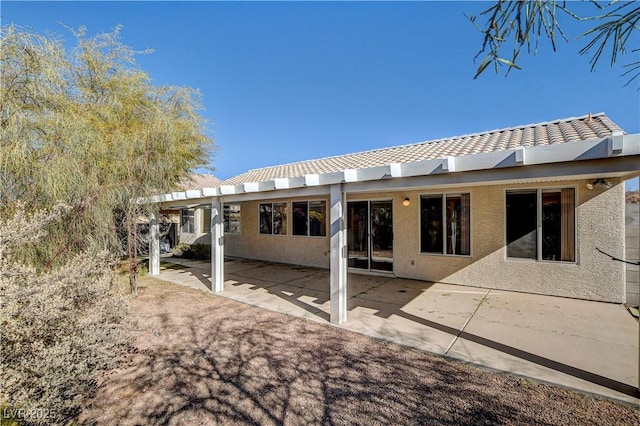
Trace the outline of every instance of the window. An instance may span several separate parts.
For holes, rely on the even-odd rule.
[[[195,209],[181,209],[181,231],[184,233],[195,233]]]
[[[309,201],[309,236],[326,236],[326,201]]]
[[[326,236],[326,201],[304,201],[302,202],[292,202],[293,222],[293,235],[312,236]]]
[[[211,208],[204,208],[203,211],[203,225],[202,230],[203,228],[203,233],[207,233],[211,232],[211,228],[212,212]]]
[[[266,234],[287,235],[287,203],[264,203],[259,205],[260,223],[260,234]]]
[[[223,205],[223,225],[225,233],[240,233],[240,205],[231,204],[231,205]],[[211,226],[212,212],[211,208],[203,208],[203,232],[207,233],[211,232]]]
[[[507,257],[556,261],[575,261],[575,189],[571,188],[540,190],[506,191],[506,229]]]
[[[536,259],[537,253],[537,193],[534,189],[533,191],[515,191],[507,192],[506,206],[507,236],[507,257]]]
[[[421,212],[421,253],[436,253],[448,255],[470,255],[470,194],[466,194],[428,195],[422,196],[420,208]]]
[[[430,196],[421,198],[421,216],[422,220],[421,233],[421,251],[432,253],[443,253],[443,228],[444,230],[443,220],[442,195],[437,196]]]
[[[308,235],[308,202],[292,202],[292,210],[293,216],[292,229],[293,235]]]
[[[224,232],[227,233],[240,233],[241,217],[241,210],[240,205],[231,204],[229,205],[224,205],[223,210]]]

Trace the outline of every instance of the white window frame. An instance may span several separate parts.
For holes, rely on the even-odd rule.
[[[271,202],[258,202],[258,213],[259,217],[258,224],[258,235],[267,235],[285,237],[289,236],[289,208],[289,203],[286,201],[275,201]],[[278,233],[274,233],[274,205],[280,205],[284,204],[286,209],[287,216],[286,221],[285,232],[284,234]],[[271,233],[262,233],[260,228],[261,224],[260,211],[260,205],[271,205]]]
[[[211,207],[203,207],[202,210],[202,221],[201,219],[202,227],[202,233],[211,233],[211,214],[212,210]],[[207,212],[209,212],[209,220],[207,220]]]
[[[223,205],[223,228],[225,234],[232,234],[234,235],[241,234],[242,230],[242,225],[241,227],[242,222],[241,217],[242,219],[242,207],[240,203],[231,203]],[[226,230],[231,228],[231,221],[230,210],[231,206],[238,206],[238,213],[240,217],[238,225],[238,231],[236,232]],[[224,212],[230,212],[227,214]],[[226,214],[226,218],[225,215]]]
[[[504,205],[503,209],[504,219],[504,230],[503,234],[504,240],[504,259],[508,261],[531,262],[536,262],[556,264],[578,264],[578,207],[578,188],[574,184],[569,186],[521,188],[510,188],[505,190],[504,195]],[[574,261],[542,259],[542,192],[551,192],[560,191],[563,189],[574,189]],[[519,191],[536,191],[536,216],[537,220],[536,229],[536,259],[527,258],[507,257],[507,251],[508,242],[507,239],[507,196],[509,192],[516,192]]]
[[[293,216],[291,222],[291,235],[294,237],[324,238],[326,238],[328,233],[327,230],[327,218],[328,214],[327,209],[327,200],[323,199],[313,199],[309,200],[291,200],[291,214],[293,215],[294,211],[293,203],[306,203],[307,207],[307,225],[306,234],[295,234],[293,226]],[[325,211],[325,219],[324,217],[325,225],[325,235],[310,235],[311,228],[310,225],[310,204],[315,202],[320,202],[324,203]]]
[[[418,211],[419,219],[419,241],[418,248],[420,256],[422,255],[456,257],[467,258],[471,258],[473,254],[473,200],[473,195],[471,191],[459,191],[455,192],[446,192],[424,193],[419,195]],[[447,246],[446,211],[446,201],[447,197],[461,196],[463,194],[469,194],[469,254],[447,254]],[[442,225],[443,251],[442,253],[434,252],[428,252],[422,251],[422,234],[423,230],[422,221],[422,198],[434,198],[441,197],[442,205],[442,213],[444,219]]]
[[[196,225],[196,209],[194,208],[182,208],[180,211],[180,231],[181,233],[190,234],[194,234],[197,232]],[[187,222],[184,219],[186,215],[185,216],[185,211],[187,211],[191,212],[190,218],[192,219],[191,224],[192,222],[192,231],[190,232],[184,230],[184,226]]]

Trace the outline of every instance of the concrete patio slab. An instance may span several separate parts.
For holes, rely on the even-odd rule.
[[[301,296],[292,291],[290,287],[275,283],[260,282],[267,285],[260,285],[260,283],[254,283],[253,287],[250,283],[235,282],[235,280],[229,280],[229,286],[225,283],[225,291],[216,294],[218,295],[285,314],[298,317],[315,319],[319,317],[328,320],[328,314],[325,313],[311,303],[312,296],[306,300],[297,300]],[[227,290],[228,286],[232,289]]]
[[[261,289],[267,289],[277,285],[279,283],[254,279],[249,279],[233,274],[226,274],[224,291],[221,293],[217,293],[226,296],[230,296],[235,295],[239,296],[250,292],[254,292]]]
[[[322,319],[324,323],[329,321],[328,307],[330,302],[329,297],[329,293],[306,289],[302,289],[286,285],[279,285],[269,288],[269,292],[279,299],[275,305],[269,309],[275,310],[279,312],[288,313],[284,311],[292,309],[288,304],[293,305],[299,310],[314,314],[315,317]],[[309,318],[309,315],[304,314],[304,318]]]
[[[401,311],[406,315],[410,315],[416,321],[423,319],[429,321],[429,326],[435,328],[439,326],[448,327],[460,331],[464,328],[467,322],[473,317],[474,313],[488,292],[488,290],[476,289],[459,286],[456,290],[456,286],[441,284],[435,284],[421,295],[409,301],[401,307]]]
[[[295,287],[324,292],[328,294],[327,284],[329,281],[329,272],[325,270],[318,270],[314,273],[295,280],[287,282],[287,285]]]
[[[318,269],[301,267],[293,267],[289,265],[277,264],[271,264],[252,268],[243,269],[235,272],[236,275],[247,278],[280,283],[284,283],[297,280],[315,274]],[[232,269],[235,266],[229,265]]]
[[[266,263],[261,261],[247,260],[241,259],[243,260],[225,261],[225,273],[236,273],[242,271],[256,268],[261,267],[266,265]],[[210,267],[210,264],[206,263],[205,265]]]
[[[394,277],[386,275],[381,276],[362,274],[349,274],[349,285],[347,291],[348,297],[356,297],[367,293],[374,288],[379,286],[394,279]]]
[[[511,295],[505,292],[493,291],[477,313],[479,321],[472,326],[477,327],[494,315],[491,311],[499,310],[504,322],[510,322],[513,328],[532,331],[541,336],[547,344],[521,343],[525,350],[537,348],[544,355],[550,355],[556,352],[557,345],[566,343],[567,349],[560,355],[567,358],[558,361],[578,360],[576,366],[587,369],[599,368],[610,377],[622,381],[635,381],[637,377],[638,362],[637,355],[630,350],[638,345],[637,321],[623,321],[630,317],[623,305],[585,301],[561,298],[555,298],[549,304],[544,296],[519,294]],[[531,302],[537,302],[536,315],[525,315],[525,310]],[[504,311],[506,305],[520,309],[518,316],[514,318],[513,309]],[[610,364],[602,365],[600,358],[613,360]],[[559,322],[563,323],[561,329],[557,326]],[[591,356],[579,356],[587,353]]]
[[[466,323],[473,314],[487,291],[469,288],[400,279],[391,279],[365,293],[348,299],[348,319],[341,327],[378,338],[438,354],[445,355]],[[449,297],[454,290],[458,292],[457,298]],[[353,280],[358,280],[358,276],[353,274]],[[326,312],[330,312],[326,306]]]
[[[348,320],[339,327],[380,339],[426,351],[438,354],[444,354],[453,341],[456,335],[431,327],[427,320],[417,319],[398,310],[389,310],[387,304],[379,302],[352,298],[348,301],[349,305]]]
[[[348,318],[341,328],[467,362],[640,405],[638,386],[638,322],[621,305],[401,279],[386,275],[380,276],[349,273],[347,296]],[[225,263],[225,290],[217,295],[279,312],[330,325],[329,274],[326,270],[256,261],[232,260]],[[164,263],[159,278],[209,292],[210,263],[178,260],[181,266],[173,270]]]
[[[621,305],[492,290],[486,298],[447,355],[463,360],[544,380],[554,381],[558,372],[569,376],[567,386],[579,386],[601,394],[607,394],[611,387],[621,391],[633,392],[638,375],[638,325]],[[575,380],[587,378],[589,386]],[[554,372],[550,372],[548,367],[553,367]]]
[[[162,279],[168,281],[181,284],[199,290],[210,292],[210,273],[204,273],[204,270],[180,264],[178,269],[173,269],[165,263],[161,263],[161,267],[160,270]]]
[[[399,305],[403,306],[409,301],[414,299],[424,293],[433,283],[391,278],[381,282],[376,286],[360,292],[354,291],[354,296],[366,300],[382,302],[390,304]],[[363,277],[356,274],[352,274],[349,284],[349,288],[351,288],[351,284],[360,282]]]
[[[446,353],[448,357],[512,374],[527,377],[544,382],[598,395],[636,405],[640,405],[638,397],[637,388],[633,385],[612,380],[603,375],[575,368],[570,364],[564,364],[556,362],[552,359],[542,357],[505,345],[496,344],[495,342],[481,339],[479,343],[461,337],[456,342],[453,349]],[[558,353],[564,349],[564,345],[558,347]]]

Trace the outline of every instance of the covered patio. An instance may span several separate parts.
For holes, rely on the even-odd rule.
[[[613,260],[624,258],[624,180],[637,175],[640,135],[628,135],[602,113],[449,138],[251,170],[210,188],[190,189],[150,197],[140,201],[157,203],[160,209],[179,210],[183,213],[185,244],[203,243],[211,246],[211,292],[225,292],[225,260],[228,256],[311,266],[329,269],[329,321],[337,325],[347,321],[347,294],[349,271],[389,271],[396,277],[582,299],[621,303],[625,296],[625,266]],[[150,275],[159,274],[160,249],[158,213],[150,215]],[[232,220],[231,208],[238,217]]]
[[[154,196],[140,201],[156,203],[160,209],[181,210],[187,225],[184,242],[211,244],[211,263],[183,262],[170,268],[167,258],[161,266],[158,215],[150,215],[150,274],[232,299],[483,366],[632,402],[638,404],[638,324],[623,306],[625,290],[624,180],[639,175],[640,134],[628,135],[602,113],[461,136],[250,170],[211,188],[192,189]]]
[[[346,292],[348,319],[340,325],[331,322],[330,270],[235,258],[227,258],[224,263],[224,290],[217,295],[286,314],[342,328],[373,337],[486,367],[636,404],[640,403],[638,392],[638,324],[623,305],[396,278],[391,275],[349,274]],[[169,257],[161,259],[159,279],[203,290],[203,298],[211,295],[211,263]]]

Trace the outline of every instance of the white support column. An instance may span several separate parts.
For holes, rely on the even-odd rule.
[[[160,258],[159,235],[158,213],[154,211],[150,215],[149,228],[150,232],[149,247],[149,274],[153,276],[159,275],[160,271]]]
[[[211,291],[216,293],[224,290],[224,239],[223,216],[223,204],[218,196],[212,199],[211,222]]]
[[[347,268],[346,207],[346,196],[342,190],[342,184],[332,184],[330,191],[330,205],[331,238],[330,247],[331,252],[330,269],[330,322],[337,324],[341,324],[347,320]]]

